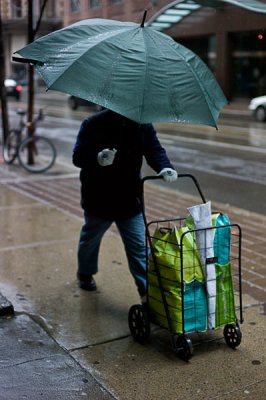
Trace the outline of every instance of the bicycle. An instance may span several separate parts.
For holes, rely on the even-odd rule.
[[[47,138],[36,134],[37,124],[44,118],[42,109],[40,109],[38,114],[34,119],[32,123],[32,136],[27,137],[27,129],[30,124],[25,122],[24,117],[27,111],[21,110],[17,110],[17,113],[20,117],[18,125],[15,129],[11,129],[5,141],[3,149],[3,155],[4,161],[8,164],[12,164],[17,157],[20,165],[27,171],[33,173],[41,173],[46,171],[54,165],[56,158],[56,150],[54,144]]]

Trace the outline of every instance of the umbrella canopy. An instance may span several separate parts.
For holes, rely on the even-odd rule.
[[[179,44],[167,35],[144,26],[144,22],[140,25],[135,23],[101,19],[88,19],[76,23],[42,37],[16,52],[22,57],[22,61],[32,62],[49,89],[65,92],[90,101],[112,110],[139,123],[160,122],[176,122],[201,124],[215,126],[221,109],[227,102],[215,78],[203,61],[190,50]]]

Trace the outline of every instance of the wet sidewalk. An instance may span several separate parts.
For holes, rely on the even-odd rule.
[[[245,237],[243,256],[244,278],[247,282],[244,288],[244,324],[240,326],[243,336],[241,345],[234,351],[224,343],[222,331],[204,333],[196,338],[199,345],[194,345],[194,355],[190,362],[186,363],[176,357],[171,348],[168,331],[154,327],[149,341],[145,346],[134,342],[129,332],[127,320],[128,311],[131,305],[139,302],[133,280],[129,274],[121,240],[114,228],[106,235],[102,244],[97,278],[98,290],[92,294],[76,288],[76,247],[83,216],[79,208],[78,175],[75,169],[58,164],[51,173],[41,177],[27,175],[14,168],[0,165],[1,266],[0,273],[0,292],[14,306],[15,316],[1,317],[0,322],[0,399],[66,399],[87,398],[91,399],[154,400],[165,398],[180,399],[243,399],[261,400],[264,396],[266,387],[265,348],[265,310],[262,303],[264,292],[255,286],[263,288],[263,279],[255,274],[249,276],[250,260],[256,259],[256,264],[262,263],[263,241],[256,247],[256,235],[260,235],[261,223],[265,217],[254,214],[251,234]],[[195,200],[190,196],[176,196],[167,189],[159,191],[151,185],[148,189],[148,198],[157,194],[159,202],[152,211],[163,215],[169,207],[165,193],[169,202],[178,201],[177,206],[183,209]],[[229,208],[228,213],[241,224],[247,217],[247,213],[238,209]]]
[[[40,325],[40,321],[37,322],[28,315],[23,313],[18,313],[12,318],[2,318],[0,321],[0,332],[1,342],[0,349],[1,353],[0,368],[1,372],[0,377],[0,386],[1,390],[0,395],[0,400],[41,399],[78,399],[82,398],[99,399],[114,399],[114,397],[83,368],[79,364],[71,355],[55,342],[51,336]]]

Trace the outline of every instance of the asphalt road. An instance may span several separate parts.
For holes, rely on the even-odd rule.
[[[230,113],[222,114],[218,122],[218,131],[210,127],[173,124],[161,124],[156,126],[160,139],[176,169],[180,173],[191,173],[197,178],[206,198],[210,200],[217,201],[255,212],[266,214],[266,161],[266,124],[254,122],[244,109],[241,113],[232,109]],[[39,133],[53,139],[58,151],[58,156],[69,162],[71,158],[72,150],[81,121],[89,114],[93,113],[93,110],[82,108],[76,111],[71,111],[67,104],[67,95],[56,93],[43,93],[36,95],[36,110],[40,107],[44,108],[45,119],[39,127]],[[196,194],[195,188],[189,180],[178,180],[175,184],[176,189],[191,194]],[[18,104],[14,102],[10,102],[10,111],[14,125],[15,110],[18,106],[25,107],[23,101]],[[144,165],[144,174],[151,172]]]
[[[207,199],[233,205],[248,210],[266,214],[266,205],[264,200],[266,196],[266,136],[265,127],[254,127],[252,122],[250,127],[248,121],[244,124],[241,120],[238,126],[235,120],[221,119],[218,132],[205,127],[185,127],[179,131],[175,127],[174,133],[170,133],[167,128],[163,129],[162,140],[177,171],[181,173],[191,173],[196,176]],[[193,194],[194,188],[177,181],[177,186]],[[252,143],[252,133],[257,138]]]

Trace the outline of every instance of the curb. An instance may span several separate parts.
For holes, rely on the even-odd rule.
[[[14,314],[14,308],[10,301],[5,298],[0,292],[0,317],[9,316],[13,316]]]

